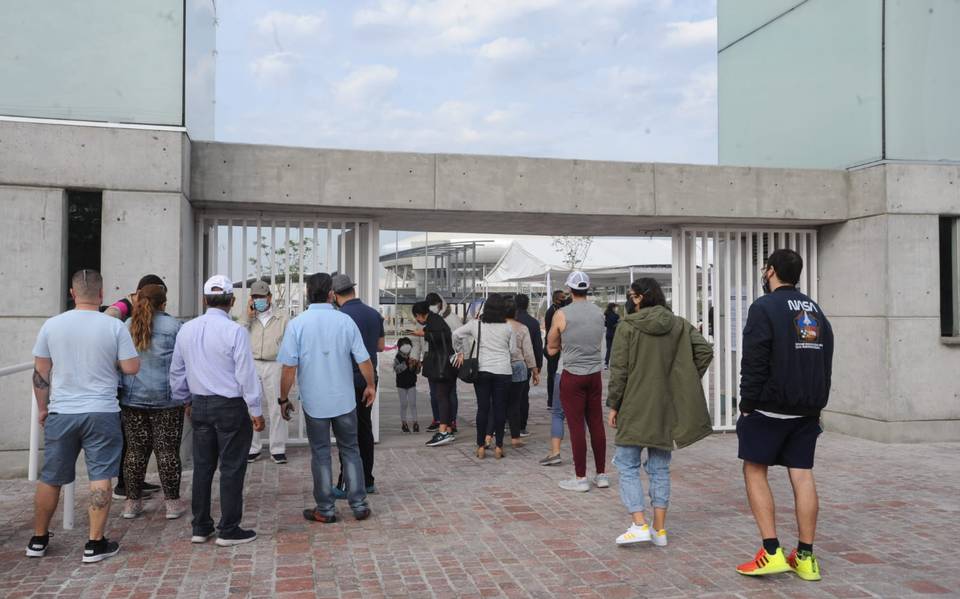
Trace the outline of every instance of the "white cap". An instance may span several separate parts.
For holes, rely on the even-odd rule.
[[[587,290],[590,286],[590,280],[588,275],[581,271],[574,271],[569,274],[566,280],[566,286],[572,289],[579,290]]]
[[[214,275],[205,282],[203,290],[205,295],[232,295],[233,291],[233,284],[231,280],[224,275]],[[214,288],[218,288],[220,290],[215,290]]]

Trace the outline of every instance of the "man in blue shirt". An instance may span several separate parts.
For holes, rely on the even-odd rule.
[[[287,400],[295,379],[299,384],[300,394],[312,456],[311,462],[316,506],[302,511],[306,520],[329,523],[337,520],[334,502],[330,448],[330,430],[332,426],[346,476],[348,500],[356,520],[366,519],[371,512],[367,504],[362,465],[357,438],[357,407],[352,365],[357,364],[365,383],[361,398],[366,406],[372,405],[376,396],[373,366],[359,329],[350,317],[335,310],[333,306],[332,278],[326,273],[317,273],[307,278],[306,284],[309,308],[288,324],[277,359],[283,366],[281,378],[281,400]]]
[[[366,305],[356,296],[355,287],[348,275],[338,274],[332,277],[332,286],[335,296],[335,300],[342,313],[346,314],[356,323],[371,361],[376,378],[378,363],[378,352],[383,351],[385,344],[385,335],[383,318],[378,311]],[[374,459],[374,440],[372,420],[372,404],[367,404],[363,398],[366,382],[355,362],[353,371],[358,423],[358,443],[363,465],[365,486],[367,494],[376,493],[375,480],[373,475]],[[340,498],[346,497],[343,481],[343,466],[341,458],[341,471],[335,494]]]

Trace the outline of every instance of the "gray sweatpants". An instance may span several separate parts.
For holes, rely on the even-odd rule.
[[[417,397],[417,390],[415,386],[407,389],[397,388],[398,396],[400,401],[401,411],[401,421],[409,423],[417,422],[417,407],[416,403]],[[407,417],[409,411],[410,418]]]

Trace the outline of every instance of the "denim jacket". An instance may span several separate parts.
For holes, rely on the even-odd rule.
[[[139,353],[141,363],[139,371],[136,375],[124,375],[120,402],[122,406],[151,409],[162,409],[176,407],[183,405],[172,400],[168,379],[176,337],[181,326],[180,322],[165,312],[157,312],[154,316],[151,344],[149,348]],[[130,327],[130,320],[126,326]]]

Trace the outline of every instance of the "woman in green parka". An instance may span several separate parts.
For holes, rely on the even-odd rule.
[[[632,299],[638,310],[625,317],[617,328],[610,361],[607,405],[610,409],[608,419],[610,426],[616,428],[614,465],[618,468],[621,500],[632,515],[632,526],[615,541],[621,545],[650,541],[659,546],[667,545],[665,522],[670,492],[669,466],[673,449],[687,446],[711,434],[712,429],[701,380],[713,358],[713,348],[690,322],[673,314],[667,306],[662,289],[654,278],[641,278],[631,283]],[[640,472],[641,464],[649,476],[649,494],[654,513],[652,530],[644,516],[645,504]],[[640,456],[645,448],[647,453],[645,463]]]

